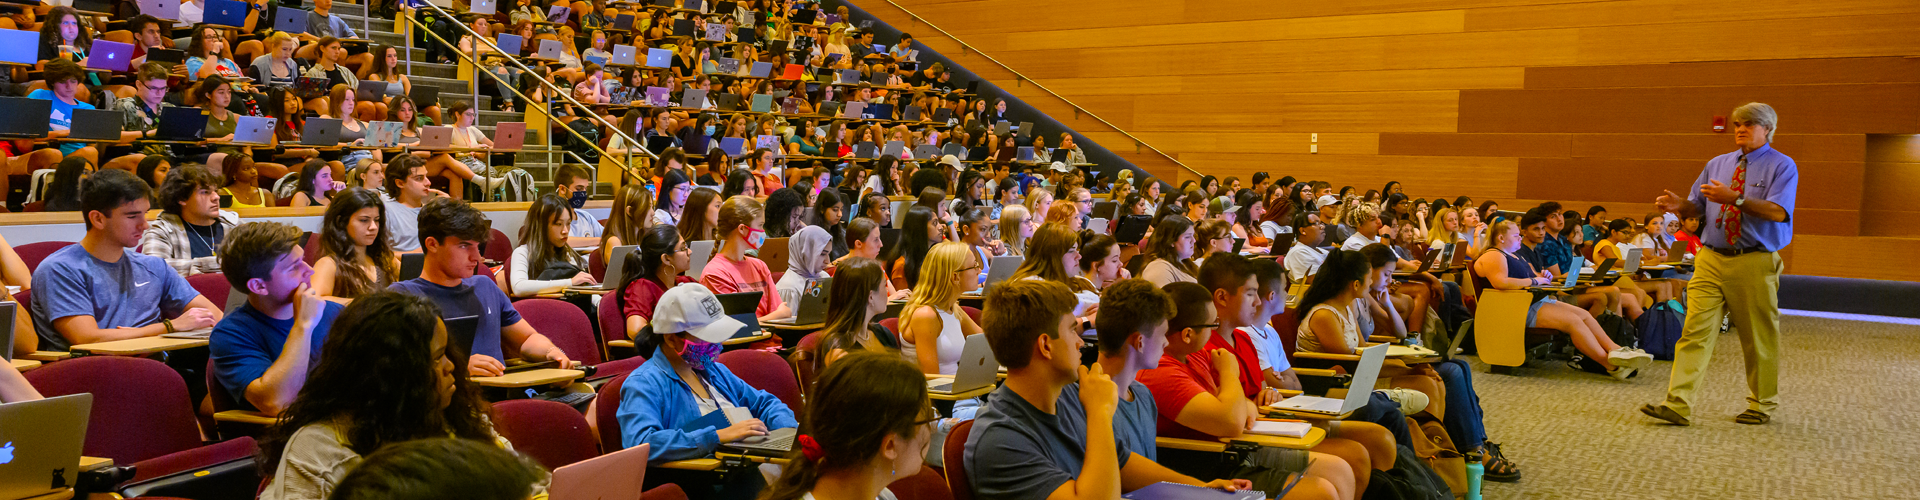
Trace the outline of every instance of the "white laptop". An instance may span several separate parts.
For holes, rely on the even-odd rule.
[[[1378,344],[1361,350],[1358,367],[1345,398],[1341,399],[1302,395],[1286,399],[1272,406],[1277,409],[1303,413],[1337,416],[1359,409],[1367,404],[1389,347],[1389,344]]]
[[[930,393],[945,394],[963,393],[992,385],[996,382],[999,365],[993,355],[985,335],[969,335],[966,339],[955,375],[951,377],[937,377],[928,379],[928,389]]]
[[[560,41],[552,39],[541,39],[537,57],[541,59],[557,61],[561,59],[563,54],[563,49]]]
[[[704,268],[712,257],[716,244],[716,240],[701,240],[689,242],[690,260],[690,267],[684,275],[698,279],[703,275]]]
[[[581,291],[592,292],[613,290],[625,279],[625,262],[629,255],[633,254],[638,249],[637,245],[624,245],[614,247],[607,265],[603,281],[597,285],[567,287],[572,291]]]
[[[1624,264],[1621,272],[1625,275],[1631,275],[1637,272],[1641,266],[1644,249],[1636,247],[1630,247],[1622,246],[1618,248],[1623,249],[1623,258]]]
[[[141,13],[163,20],[176,21],[180,18],[179,14],[180,4],[179,0],[139,0],[138,5]]]
[[[610,453],[555,469],[552,473],[549,495],[550,500],[641,500],[651,444],[641,445]]]
[[[1091,229],[1094,233],[1103,235],[1108,234],[1110,222],[1105,218],[1091,218],[1086,229]]]
[[[31,401],[0,404],[0,498],[27,498],[70,489],[78,480],[82,446],[85,439],[93,396],[90,392]]]
[[[422,149],[447,149],[450,147],[453,127],[449,126],[429,126],[421,129],[420,133],[421,139],[415,148]]]
[[[493,15],[497,13],[497,0],[474,0],[470,5],[469,12],[476,14]]]
[[[1024,262],[1024,256],[996,256],[989,260],[988,270],[978,292],[984,296],[991,287],[1010,278]]]
[[[234,133],[233,142],[246,145],[269,146],[273,144],[273,132],[277,122],[276,118],[269,117],[239,116]]]

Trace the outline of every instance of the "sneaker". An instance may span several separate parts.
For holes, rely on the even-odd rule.
[[[1412,415],[1424,410],[1429,405],[1429,399],[1427,395],[1421,392],[1409,389],[1394,388],[1392,389],[1381,389],[1375,391],[1383,394],[1398,404],[1403,414]]]
[[[1638,352],[1625,348],[1621,348],[1608,353],[1608,359],[1609,363],[1618,366],[1624,366],[1636,369],[1643,368],[1652,362],[1652,356],[1644,352]]]
[[[1625,381],[1635,373],[1637,369],[1622,365],[1617,365],[1609,374],[1610,375],[1617,380]]]

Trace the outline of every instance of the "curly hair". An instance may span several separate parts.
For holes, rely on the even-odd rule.
[[[170,169],[159,187],[158,198],[160,209],[165,213],[179,216],[183,208],[183,204],[202,188],[217,190],[225,184],[221,176],[214,173],[205,166],[197,165],[186,165]]]

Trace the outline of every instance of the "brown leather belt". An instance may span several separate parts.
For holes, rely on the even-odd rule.
[[[1769,252],[1764,247],[1756,245],[1737,249],[1725,249],[1709,246],[1705,247],[1724,256],[1732,257],[1750,253]]]

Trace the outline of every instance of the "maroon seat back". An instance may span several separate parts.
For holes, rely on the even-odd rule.
[[[941,471],[924,465],[918,473],[888,484],[887,489],[895,494],[898,500],[954,500],[954,497]]]
[[[955,426],[946,437],[942,453],[947,485],[954,500],[974,500],[964,456],[964,448],[975,420],[967,420]]]
[[[12,295],[18,306],[17,315],[31,310],[31,289],[24,289],[19,292]]]
[[[515,451],[525,454],[550,470],[599,456],[599,446],[583,415],[572,407],[563,403],[533,399],[521,399],[499,402],[492,405],[492,422],[496,431],[514,445]]]
[[[595,420],[603,453],[611,453],[625,448],[622,438],[621,428],[616,416],[619,404],[621,389],[629,374],[621,374],[615,376],[600,387],[597,394],[595,406]]]
[[[86,356],[49,364],[24,374],[29,382],[42,394],[48,397],[85,393],[94,394],[83,452],[87,456],[111,458],[117,463],[129,464],[201,446],[201,442],[186,384],[176,372],[161,362],[145,358],[109,356]]]
[[[1289,310],[1270,318],[1270,323],[1281,340],[1287,357],[1291,362],[1298,338],[1299,318],[1295,311]]]
[[[252,456],[257,452],[257,443],[254,438],[245,436],[222,442],[190,449],[135,463],[136,474],[132,481],[140,481],[206,467]]]
[[[588,272],[598,281],[605,281],[608,263],[604,249],[597,249],[589,253],[588,263],[589,267]]]
[[[597,309],[597,319],[603,340],[609,342],[616,340],[629,340],[625,330],[625,317],[621,307],[617,307],[622,301],[621,291],[617,291],[604,295]],[[609,347],[605,350],[610,353],[615,352]],[[640,353],[641,357],[651,353]]]
[[[982,320],[982,312],[980,309],[968,306],[961,306],[963,310],[977,326]]]
[[[47,241],[24,244],[14,247],[15,251],[25,263],[30,273],[36,269],[39,263],[52,253],[75,242],[66,241]]]
[[[616,360],[608,361],[596,366],[596,376],[624,375],[636,369],[647,361],[647,358],[643,356],[635,356]]]
[[[312,232],[308,232],[302,235],[303,241],[303,259],[310,267],[314,264],[320,256],[320,251],[322,244],[322,237]]]
[[[894,335],[896,341],[896,345],[904,346],[903,335],[899,330],[898,323],[898,317],[890,317],[879,320],[878,324]]]
[[[793,365],[798,382],[803,392],[810,392],[816,375],[815,368],[824,364],[824,357],[827,353],[818,352],[819,345],[824,337],[819,330],[806,335],[796,344]]]
[[[514,245],[512,239],[506,234],[498,229],[490,228],[491,236],[482,249],[483,258],[490,261],[503,262],[510,261]]]
[[[234,289],[224,276],[224,273],[210,273],[191,276],[187,278],[188,283],[202,296],[207,298],[216,309],[224,309],[231,293]]]
[[[739,349],[723,353],[714,358],[750,386],[769,393],[777,397],[797,415],[803,413],[804,403],[799,384],[790,365],[778,355],[760,349]]]
[[[602,360],[599,347],[595,341],[591,323],[584,311],[572,303],[553,299],[534,298],[516,301],[513,306],[534,329],[547,337],[571,359],[591,365],[598,365]]]

